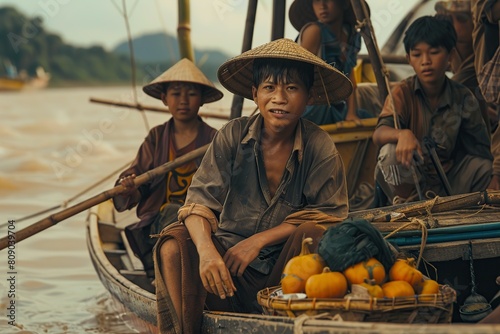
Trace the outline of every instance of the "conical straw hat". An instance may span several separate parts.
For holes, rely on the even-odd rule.
[[[294,0],[289,9],[289,19],[291,24],[297,31],[301,31],[302,27],[309,22],[314,22],[318,20],[314,12],[312,5],[312,0]],[[356,23],[356,17],[353,10],[352,6],[349,0],[343,0],[348,3],[348,7],[344,15],[344,21],[346,21],[353,25],[357,24]],[[365,1],[365,3],[369,12],[369,8]]]
[[[231,92],[249,99],[253,100],[252,94],[253,76],[253,60],[257,58],[270,58],[285,59],[308,63],[314,65],[314,104],[326,104],[345,100],[352,92],[353,88],[352,84],[348,78],[338,70],[296,43],[290,39],[282,38],[260,46],[245,52],[238,56],[228,60],[219,67],[218,72],[218,77],[221,84]]]
[[[437,13],[445,13],[460,12],[471,13],[471,0],[446,0],[444,1],[437,1],[435,5],[435,9]]]
[[[165,92],[165,84],[173,82],[182,82],[195,83],[203,86],[202,95],[202,103],[210,103],[219,100],[223,97],[223,93],[215,87],[211,81],[187,58],[183,58],[147,85],[143,86],[143,91],[154,98],[161,99],[161,94]]]

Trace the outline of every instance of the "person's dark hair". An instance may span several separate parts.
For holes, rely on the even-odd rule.
[[[277,83],[290,83],[299,80],[303,83],[308,90],[312,87],[314,80],[314,65],[308,63],[285,59],[269,58],[256,58],[253,63],[253,84],[256,88],[261,83],[268,78],[271,78],[272,82]]]
[[[430,16],[423,16],[413,22],[406,31],[403,41],[406,53],[409,54],[411,49],[412,49],[419,43],[424,42],[428,44],[432,47],[437,47],[441,46],[446,48],[449,53],[456,45],[457,36],[453,25],[450,21]]]

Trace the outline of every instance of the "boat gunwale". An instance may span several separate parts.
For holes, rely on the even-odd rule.
[[[92,262],[102,283],[106,288],[109,293],[127,309],[138,316],[142,320],[156,326],[156,296],[143,288],[124,277],[111,263],[103,250],[101,239],[99,233],[99,226],[100,222],[97,207],[90,208],[90,214],[87,220],[87,245]],[[136,308],[132,309],[128,306],[132,300],[133,304],[136,301],[149,305],[149,307]],[[154,318],[150,312],[146,312],[152,308],[154,311]]]

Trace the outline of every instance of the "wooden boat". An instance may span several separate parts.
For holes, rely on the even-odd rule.
[[[14,77],[2,76],[0,78],[0,91],[18,91],[32,89],[41,89],[47,87],[50,79],[50,75],[43,70],[40,66],[37,70],[37,75],[34,77],[24,77],[18,76]]]
[[[0,91],[18,91],[24,88],[25,82],[24,80],[17,78],[4,77],[0,77]]]
[[[490,228],[489,223],[496,222],[500,212],[500,203],[491,204],[483,194],[469,194],[445,199],[353,212],[351,216],[369,219],[382,233],[388,233],[409,222],[411,218],[417,218],[437,235],[424,248],[422,243],[415,243],[415,230],[400,232],[414,243],[401,244],[400,249],[411,254],[421,254],[428,264],[434,266],[439,274],[438,278],[431,272],[427,275],[453,287],[458,293],[452,324],[397,324],[389,323],[341,321],[310,316],[295,318],[255,314],[242,314],[205,311],[203,319],[202,333],[234,332],[293,333],[408,333],[469,333],[473,332],[490,333],[500,332],[500,325],[474,324],[462,323],[458,308],[471,293],[471,262],[468,255],[470,249],[474,263],[475,277],[479,293],[485,296],[492,306],[497,306],[500,301],[500,296],[495,280],[500,274],[500,236],[497,228],[483,230],[480,237],[472,239],[472,233],[461,231],[465,228],[484,226]],[[153,289],[138,261],[127,246],[127,242],[122,233],[123,227],[135,221],[135,212],[115,213],[111,202],[107,201],[91,209],[87,226],[87,243],[92,262],[101,281],[111,295],[117,308],[132,325],[142,332],[157,333],[156,320],[156,303]],[[363,120],[362,127],[349,122],[322,126],[332,136],[343,159],[347,173],[349,196],[353,195],[361,184],[372,184],[376,150],[370,138],[376,124],[376,119]],[[438,238],[444,228],[455,229],[444,234],[455,238]],[[283,16],[276,15],[274,22],[283,21]]]
[[[418,202],[404,205],[360,211],[350,214],[354,217],[363,217],[372,221],[375,226],[384,233],[391,231],[409,221],[411,217],[434,222],[440,227],[428,229],[429,235],[439,235],[440,229],[448,228],[446,235],[455,235],[456,240],[440,241],[428,241],[422,252],[424,260],[437,268],[439,281],[450,285],[458,292],[458,298],[452,321],[461,321],[458,308],[466,297],[470,295],[470,264],[467,254],[469,239],[472,240],[474,265],[477,292],[485,296],[494,308],[500,303],[500,294],[494,280],[500,274],[500,239],[498,223],[493,229],[487,229],[488,223],[497,221],[500,211],[500,204],[491,205],[486,203],[492,198],[495,203],[500,197],[500,193],[496,193],[482,204],[470,205],[473,201],[481,203],[481,198],[485,199],[484,194],[478,193],[442,198],[435,201]],[[157,333],[156,320],[156,303],[153,288],[136,258],[132,255],[122,234],[122,228],[136,220],[134,211],[122,213],[115,212],[111,201],[107,201],[91,209],[87,222],[87,244],[91,259],[99,278],[112,297],[117,310],[123,315],[123,320],[142,332]],[[206,311],[203,320],[203,333],[238,332],[242,331],[293,333],[297,330],[307,333],[421,333],[425,331],[433,333],[500,333],[500,324],[469,324],[455,322],[451,324],[407,324],[352,322],[303,316],[296,318],[251,314],[242,314]],[[449,232],[451,228],[457,230],[483,226],[482,238],[472,239],[472,232],[466,232],[467,236],[463,238],[462,232]],[[400,246],[401,250],[411,253],[418,253],[422,244],[418,243]],[[402,217],[396,222],[385,222],[387,217],[400,217],[404,214],[407,218]],[[400,232],[408,237],[414,237],[416,230]],[[457,206],[461,209],[447,210]],[[432,271],[429,276],[433,277]]]

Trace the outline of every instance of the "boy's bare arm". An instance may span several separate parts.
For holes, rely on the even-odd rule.
[[[349,78],[353,84],[353,88],[354,88],[352,93],[347,100],[347,105],[348,109],[345,120],[350,121],[354,121],[357,125],[361,125],[361,121],[357,114],[356,92],[356,87],[357,89],[354,73],[354,69],[353,69],[350,74]]]
[[[375,130],[373,134],[372,139],[375,144],[380,147],[386,144],[391,143],[397,143],[398,141],[398,135],[400,130],[398,130],[392,127],[384,125],[383,125],[375,129]]]
[[[407,129],[395,129],[388,126],[382,125],[375,130],[373,136],[373,142],[380,147],[386,144],[391,143],[396,144],[396,157],[398,162],[407,167],[408,167],[412,164],[415,152],[419,154],[422,159],[423,153],[419,142],[411,130]]]
[[[218,295],[222,300],[229,296],[233,296],[236,289],[230,275],[229,271],[211,239],[211,227],[208,220],[200,216],[194,215],[190,215],[183,221],[197,249],[200,263],[199,265],[200,275],[203,285],[208,292]]]
[[[300,45],[314,54],[317,55],[321,44],[321,32],[319,27],[315,24],[311,24],[303,30],[300,41]]]
[[[247,267],[258,255],[263,248],[283,242],[291,235],[296,228],[296,225],[285,223],[284,223],[265,231],[253,235],[248,238],[241,241],[227,251],[224,257],[224,261],[233,276],[241,276]]]

